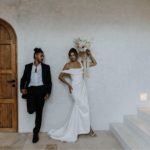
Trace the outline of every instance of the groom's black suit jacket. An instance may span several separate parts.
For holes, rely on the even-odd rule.
[[[45,64],[41,63],[42,71],[42,77],[43,83],[46,88],[45,94],[46,93],[50,95],[52,87],[51,77],[50,66]],[[25,69],[23,75],[21,79],[20,86],[20,90],[23,89],[27,89],[30,82],[31,74],[33,63],[32,63],[25,65]],[[23,96],[23,98],[26,98],[26,96]]]

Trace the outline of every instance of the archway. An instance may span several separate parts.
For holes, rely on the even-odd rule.
[[[17,131],[18,120],[17,113],[18,115],[17,100],[17,59],[16,55],[17,51],[17,41],[16,34],[14,30],[11,25],[2,19],[0,19],[0,131]]]

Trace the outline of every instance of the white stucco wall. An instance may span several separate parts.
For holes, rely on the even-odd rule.
[[[26,63],[32,62],[33,52],[33,48],[37,46],[43,48],[46,56],[45,62],[51,66],[53,86],[52,94],[49,100],[46,102],[44,107],[43,122],[41,131],[44,132],[51,128],[61,126],[65,121],[68,113],[70,113],[72,103],[69,96],[67,87],[60,83],[57,78],[59,73],[67,59],[68,50],[73,46],[73,39],[80,36],[82,37],[86,37],[93,40],[92,50],[97,60],[98,64],[96,67],[91,69],[91,76],[88,82],[89,100],[91,111],[91,120],[93,128],[98,130],[109,129],[109,123],[122,121],[123,115],[136,113],[137,107],[146,106],[150,106],[149,100],[146,102],[140,102],[139,95],[142,92],[147,92],[150,96],[150,12],[150,0],[65,0],[0,0],[0,18],[1,18],[9,22],[14,28],[16,32],[18,40],[18,79],[20,80]],[[34,124],[34,115],[28,115],[26,111],[26,104],[19,93],[18,97],[19,105],[19,132],[31,132]]]

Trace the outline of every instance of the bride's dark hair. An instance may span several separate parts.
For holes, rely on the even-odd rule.
[[[69,51],[68,56],[70,57],[72,52],[73,53],[74,53],[76,57],[78,57],[78,53],[76,49],[75,48],[71,48]]]

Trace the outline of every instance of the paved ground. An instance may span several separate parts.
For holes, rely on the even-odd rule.
[[[24,134],[16,133],[0,133],[0,150],[123,150],[119,143],[110,131],[99,131],[95,133],[97,133],[97,137],[92,137],[84,135],[80,136],[77,142],[75,143],[65,143],[54,140],[49,138],[46,133],[40,133],[39,137],[40,139],[40,141],[38,143],[34,144],[32,144],[32,134],[30,133],[22,133]]]

